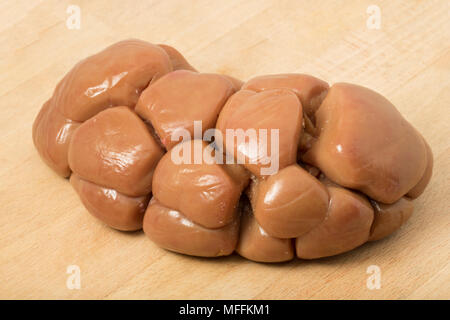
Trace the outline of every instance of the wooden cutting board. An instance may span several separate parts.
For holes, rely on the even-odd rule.
[[[179,1],[123,1],[119,0],[75,1],[2,0],[0,7],[0,298],[189,298],[212,299],[218,298],[295,299],[324,298],[450,298],[449,230],[450,144],[450,34],[449,1],[281,1],[277,0]],[[201,259],[171,253],[158,248],[141,233],[121,233],[106,227],[89,215],[66,180],[55,175],[40,159],[32,144],[31,125],[40,107],[50,96],[57,82],[76,62],[114,42],[131,37],[176,46],[198,70],[231,74],[244,80],[258,74],[293,72],[309,73],[331,82],[346,81],[368,86],[388,97],[429,142],[435,157],[434,176],[427,190],[415,203],[415,213],[405,227],[387,239],[365,245],[347,254],[315,261],[294,261],[282,264],[260,264],[245,260],[236,255],[218,259]],[[80,268],[81,289],[69,289],[66,285],[68,277],[67,268],[73,264]],[[368,269],[372,265],[379,266],[382,288],[371,290],[367,287]],[[80,30],[73,19],[76,11],[69,4],[80,7]],[[369,6],[378,5],[381,21],[378,30],[376,22],[377,9]]]

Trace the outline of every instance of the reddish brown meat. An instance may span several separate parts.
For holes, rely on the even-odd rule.
[[[200,139],[181,143],[164,155],[157,167],[154,176],[153,195],[163,205],[181,212],[189,219],[198,224],[208,228],[220,228],[234,220],[237,207],[243,187],[247,184],[248,176],[239,177],[235,174],[234,179],[229,173],[224,166],[216,163],[214,157],[215,151]],[[189,159],[190,164],[177,164],[173,161],[174,157],[188,150],[190,154]],[[210,155],[203,159],[203,163],[194,165],[194,150],[196,143],[201,153]]]
[[[293,238],[298,237],[309,231],[324,220],[327,213],[329,197],[326,188],[314,177],[297,165],[292,165],[281,170],[277,173],[260,182],[256,188],[254,198],[252,202],[255,218],[268,234],[275,237],[282,238]]]
[[[236,250],[237,253],[246,258],[254,261],[263,262],[280,262],[292,260],[294,256],[294,247],[291,239],[282,239],[276,238],[268,234],[258,223],[252,213],[250,206],[247,206],[241,218],[241,224],[239,240]]]
[[[427,164],[427,152],[425,144],[422,138],[412,126],[408,123],[388,100],[375,92],[362,87],[350,84],[340,83],[332,86],[316,115],[320,135],[303,157],[303,160],[319,168],[331,180],[345,187],[360,190],[375,200],[386,203],[393,203],[410,191],[419,181],[424,174]]]
[[[158,245],[166,249],[180,253],[191,255],[207,257],[214,257],[228,255],[234,251],[238,239],[239,227],[239,219],[234,220],[233,222],[222,228],[216,229],[211,229],[205,228],[195,223],[188,219],[180,212],[163,206],[156,200],[152,199],[147,209],[144,219],[143,225],[144,231],[148,237]]]
[[[133,109],[142,91],[152,82],[169,72],[173,70],[170,58],[162,48],[140,40],[125,40],[112,45],[100,52],[81,61],[58,83],[52,97],[42,108],[33,125],[33,141],[39,153],[46,163],[60,175],[66,177],[70,175],[70,171],[67,160],[67,152],[72,133],[79,123],[87,120],[99,112],[108,108],[116,106],[127,106]]]
[[[158,162],[163,155],[163,151],[152,136],[145,125],[136,114],[126,107],[115,107],[101,112],[81,125],[75,132],[72,138],[69,149],[69,163],[71,170],[84,179],[105,187],[113,188],[122,193],[131,196],[142,196],[151,193],[153,172]]]
[[[353,249],[368,241],[382,239],[400,228],[413,213],[412,200],[422,194],[431,179],[433,168],[433,155],[430,147],[423,138],[401,115],[389,101],[374,91],[353,84],[337,83],[330,88],[326,82],[304,74],[279,74],[255,77],[245,83],[230,76],[197,72],[176,48],[165,45],[154,45],[138,40],[127,40],[115,44],[77,64],[58,84],[52,97],[43,105],[33,125],[33,141],[43,160],[61,176],[68,177],[88,212],[111,227],[126,231],[143,229],[149,238],[163,248],[185,254],[208,257],[228,255],[236,251],[245,258],[260,262],[282,262],[293,258],[312,259],[336,255]]]
[[[177,138],[172,138],[177,134],[179,129],[186,129],[190,134],[191,139],[194,135],[194,121],[201,121],[202,130],[199,134],[210,128],[214,128],[218,115],[229,96],[234,92],[233,85],[230,80],[223,76],[215,74],[202,74],[184,70],[180,70],[168,74],[152,85],[147,88],[142,94],[136,107],[136,112],[143,118],[152,124],[165,147],[169,149],[181,141],[181,137]]]
[[[225,151],[233,155],[238,163],[243,163],[245,167],[255,175],[260,176],[264,175],[264,169],[270,169],[272,165],[271,157],[276,157],[280,160],[277,169],[281,169],[296,162],[298,145],[301,131],[302,115],[302,107],[300,101],[292,91],[285,89],[274,89],[258,93],[246,90],[241,90],[230,98],[220,114],[216,126],[221,133],[223,139],[217,139],[219,143],[223,144]],[[234,134],[240,131],[247,134],[248,138],[240,139],[232,135],[227,136],[227,130],[234,130]],[[273,137],[272,132],[278,136],[279,146],[272,152],[273,145],[277,142]],[[268,138],[260,142],[265,136]]]
[[[365,243],[369,239],[370,230],[374,215],[373,210],[369,202],[363,197],[343,188],[328,187],[330,198],[330,205],[328,210],[327,217],[323,222],[306,234],[296,239],[296,250],[298,258],[311,259],[325,257],[339,254],[353,249]]]
[[[130,197],[110,188],[106,188],[82,179],[76,174],[72,174],[70,178],[70,182],[78,194],[82,202],[91,214],[115,229],[126,231],[132,231],[142,229],[142,222],[147,205],[149,200],[149,196]]]

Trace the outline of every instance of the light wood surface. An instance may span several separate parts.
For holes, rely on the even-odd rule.
[[[119,0],[69,1],[1,0],[0,8],[0,298],[172,298],[229,299],[390,298],[450,298],[449,230],[450,144],[450,34],[449,1],[319,1],[239,0],[215,1],[125,1]],[[175,46],[201,71],[226,73],[244,80],[258,74],[293,72],[309,73],[331,82],[346,81],[368,86],[388,97],[429,142],[435,157],[434,176],[427,190],[415,203],[415,214],[400,231],[387,239],[366,245],[345,255],[314,261],[298,261],[273,265],[253,263],[236,255],[218,259],[200,259],[166,252],[149,241],[142,232],[130,233],[117,232],[103,225],[88,214],[67,181],[54,174],[40,159],[32,144],[31,135],[32,123],[43,102],[50,96],[57,82],[76,62],[114,42],[131,37]],[[72,31],[66,27],[67,8],[70,3],[81,7],[81,29]],[[66,285],[68,265],[79,265],[81,272],[81,289],[69,290]],[[366,268],[376,264],[381,269],[381,289],[368,290]],[[368,29],[366,22],[370,15],[365,11],[373,3],[381,9],[381,29]]]

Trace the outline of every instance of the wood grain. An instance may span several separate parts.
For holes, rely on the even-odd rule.
[[[181,1],[125,1],[117,0],[75,1],[2,0],[0,7],[0,298],[189,298],[210,299],[223,298],[266,299],[355,298],[359,299],[386,298],[450,298],[449,231],[450,143],[450,34],[449,1],[281,1],[277,0]],[[274,265],[253,263],[235,255],[219,259],[199,259],[166,252],[149,241],[141,232],[123,233],[107,228],[88,214],[67,181],[56,176],[40,159],[32,144],[31,125],[43,102],[49,98],[56,83],[76,62],[112,43],[130,37],[173,45],[186,55],[192,64],[202,71],[227,73],[245,80],[257,74],[292,72],[310,73],[331,82],[349,81],[373,88],[389,98],[430,143],[435,157],[434,176],[427,190],[415,203],[415,213],[405,227],[387,239],[366,245],[344,255],[315,261],[297,261]],[[81,270],[81,290],[70,290],[66,287],[67,265],[78,265]],[[80,5],[81,11],[81,29],[69,30],[66,26],[68,4]],[[381,290],[369,290],[366,285],[367,269],[372,264],[381,268]],[[381,8],[381,29],[368,30],[366,9],[373,3]]]

